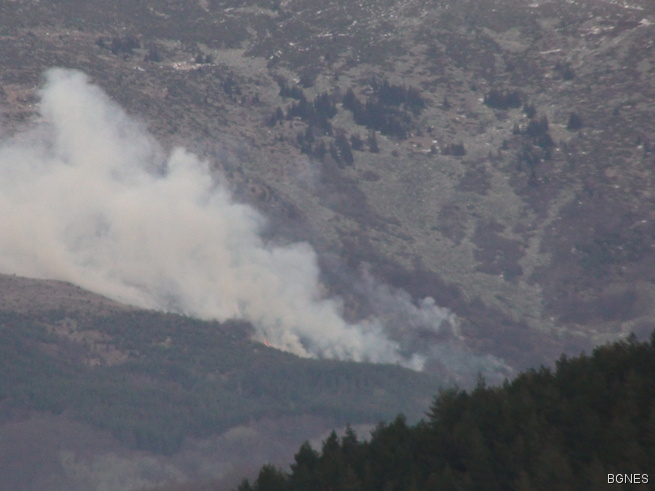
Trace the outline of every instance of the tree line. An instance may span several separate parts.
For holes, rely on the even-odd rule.
[[[536,490],[641,489],[633,484],[607,484],[608,474],[648,474],[655,466],[655,332],[650,342],[639,342],[634,337],[596,349],[591,356],[561,357],[555,369],[543,368],[528,371],[500,387],[487,387],[482,380],[472,392],[451,389],[440,392],[429,409],[426,420],[410,426],[401,415],[390,423],[379,425],[366,442],[349,429],[340,438],[333,432],[317,452],[307,442],[299,450],[288,472],[270,465],[263,467],[254,483],[243,481],[237,491],[363,490],[400,491],[424,490],[519,491]]]

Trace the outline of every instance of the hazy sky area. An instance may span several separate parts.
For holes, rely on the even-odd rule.
[[[176,149],[167,157],[152,137],[81,73],[56,69],[49,72],[41,93],[40,120],[30,131],[5,140],[0,151],[1,220],[4,232],[0,241],[0,268],[6,273],[64,280],[138,306],[175,311],[208,319],[245,318],[258,328],[258,337],[274,346],[300,355],[397,363],[420,369],[421,357],[399,355],[399,346],[383,333],[384,326],[375,319],[351,326],[341,318],[340,299],[323,297],[314,250],[303,242],[282,247],[266,245],[258,235],[264,219],[252,207],[234,202],[226,186],[213,180],[205,163],[183,149]],[[451,313],[431,303],[420,313],[437,327]]]

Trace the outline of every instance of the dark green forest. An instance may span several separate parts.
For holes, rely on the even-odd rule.
[[[216,434],[235,426],[265,418],[305,415],[321,417],[340,425],[350,422],[375,422],[389,419],[399,411],[409,411],[417,421],[430,391],[439,385],[434,377],[393,366],[328,360],[303,359],[251,341],[249,327],[241,322],[205,322],[178,315],[143,311],[136,311],[85,318],[62,310],[39,314],[0,313],[0,424],[34,411],[69,415],[75,419],[109,431],[128,447],[164,454],[175,454],[186,438]],[[71,322],[77,326],[69,337],[57,334],[57,327]],[[109,362],[106,353],[120,354],[114,362]]]
[[[454,389],[440,391],[423,421],[410,426],[402,415],[389,424],[379,424],[367,441],[361,441],[351,429],[339,438],[334,432],[324,441],[320,453],[306,443],[299,449],[289,473],[269,465],[263,467],[254,483],[242,482],[237,491],[305,491],[309,490],[342,491],[399,491],[424,490],[434,491],[559,490],[648,489],[655,480],[655,332],[649,342],[639,342],[634,338],[597,348],[591,355],[572,358],[562,357],[554,369],[544,368],[530,370],[500,387],[487,387],[482,380],[471,392]],[[608,474],[631,475],[632,484],[608,484]]]

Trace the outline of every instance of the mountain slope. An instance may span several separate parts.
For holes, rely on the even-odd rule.
[[[158,465],[148,479],[147,462],[127,472],[125,477],[151,485],[177,474],[177,479],[219,476],[237,466],[252,462],[238,452],[231,456],[209,451],[198,462],[215,458],[224,467],[205,472],[179,461],[194,440],[208,442],[231,431],[245,433],[243,445],[262,447],[260,459],[277,459],[287,452],[262,441],[273,436],[287,440],[261,422],[269,420],[294,435],[289,442],[316,436],[333,425],[373,423],[403,412],[415,419],[421,416],[427,395],[438,383],[433,377],[392,366],[308,360],[274,350],[248,339],[250,327],[243,323],[209,323],[174,315],[140,310],[115,303],[66,284],[3,276],[0,285],[3,300],[23,294],[32,300],[29,312],[4,308],[0,316],[0,420],[9,436],[0,447],[0,483],[15,482],[15,489],[36,489],[48,474],[62,480],[61,490],[108,485],[100,470],[111,475],[119,475],[121,459],[130,449],[150,452],[150,459],[167,459],[157,455],[177,456],[178,461]],[[58,441],[59,449],[45,445],[38,453],[29,430],[45,418],[52,428],[41,430],[47,441]],[[26,449],[32,448],[35,455],[17,463],[10,450],[19,440]],[[65,429],[77,425],[80,436],[82,451],[65,436]],[[27,465],[45,470],[26,473],[20,470]],[[88,459],[77,464],[79,475],[75,475],[75,460]],[[53,434],[53,428],[60,428],[64,435]],[[94,440],[106,441],[104,445],[94,445]],[[43,464],[51,461],[54,470]],[[114,465],[107,457],[113,455]]]
[[[326,269],[351,271],[368,262],[376,279],[407,289],[415,299],[429,295],[459,316],[468,347],[481,355],[492,354],[516,369],[634,331],[644,335],[653,327],[653,291],[652,137],[653,68],[648,58],[655,16],[652,3],[479,1],[427,3],[419,1],[315,4],[310,0],[283,2],[141,2],[112,2],[111,8],[97,8],[94,2],[64,1],[54,5],[21,1],[3,5],[3,100],[7,132],[19,127],[33,111],[37,84],[44,68],[57,65],[83,69],[169,145],[183,144],[208,157],[244,197],[271,217],[271,234],[311,241]],[[387,103],[382,109],[389,123],[400,124],[400,138],[377,125],[377,153],[370,152],[368,123],[346,108],[342,99],[350,88],[361,103],[379,101],[383,81],[415,88],[425,106],[419,111]],[[280,84],[298,85],[309,103],[325,92],[336,103],[337,114],[329,118],[332,136],[317,121],[300,115],[286,119],[296,99],[281,95]],[[350,312],[366,315],[366,301],[350,288],[352,273],[325,274],[333,289],[345,295]],[[353,148],[353,166],[337,136],[364,140]],[[268,124],[278,107],[284,118]]]

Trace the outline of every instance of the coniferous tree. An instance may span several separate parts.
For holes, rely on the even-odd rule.
[[[319,454],[305,444],[298,453],[289,477],[267,468],[264,476],[272,482],[271,488],[257,486],[265,480],[259,478],[254,489],[260,491],[287,489],[366,490],[374,489],[425,490],[563,490],[606,489],[606,474],[621,468],[630,473],[641,473],[655,465],[655,386],[652,382],[652,374],[655,370],[655,333],[649,343],[640,343],[633,339],[596,349],[590,357],[560,358],[554,371],[546,368],[528,371],[500,387],[488,387],[482,383],[471,393],[453,389],[440,392],[427,414],[428,420],[409,427],[401,416],[390,424],[380,424],[372,434],[370,441],[359,441],[350,428],[340,440],[334,432],[325,442]],[[283,479],[291,488],[280,487]],[[253,491],[245,486],[239,491]]]
[[[289,489],[287,478],[283,472],[277,468],[271,465],[265,465],[260,471],[254,486],[253,491],[288,491]]]
[[[508,109],[521,107],[522,102],[520,93],[515,90],[508,90],[492,89],[484,96],[483,103],[488,106],[495,109]]]
[[[351,146],[352,150],[360,151],[363,150],[364,146],[364,142],[360,136],[359,134],[352,134],[350,138]]]
[[[352,165],[354,162],[354,158],[351,149],[350,144],[347,138],[344,133],[339,133],[335,140],[336,146],[340,160],[342,160],[348,165]]]
[[[569,118],[567,124],[567,130],[572,131],[576,131],[582,128],[583,125],[582,120],[578,114],[574,112],[570,113]]]
[[[368,135],[367,140],[367,144],[371,153],[377,153],[379,152],[379,148],[375,131],[371,131]]]
[[[537,111],[536,107],[532,104],[527,104],[526,102],[523,107],[523,111],[529,119],[531,119],[535,117],[537,113]]]

